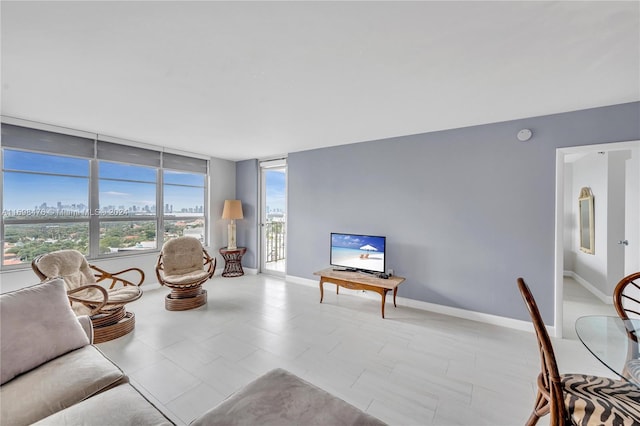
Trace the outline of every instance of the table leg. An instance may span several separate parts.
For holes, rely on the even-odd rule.
[[[323,278],[321,278],[320,281],[319,285],[320,289],[320,303],[322,303],[323,299]]]
[[[395,287],[394,290],[393,297],[394,307],[397,307],[396,302],[396,297],[398,289],[398,287]]]
[[[383,289],[380,293],[381,294],[382,302],[381,310],[382,314],[382,317],[384,320],[385,316],[384,316],[386,297],[387,289]]]

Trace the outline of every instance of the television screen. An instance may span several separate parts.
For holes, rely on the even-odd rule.
[[[374,236],[351,234],[335,233],[331,233],[330,264],[337,267],[351,269],[384,273],[385,271],[385,249],[386,237],[382,236]]]

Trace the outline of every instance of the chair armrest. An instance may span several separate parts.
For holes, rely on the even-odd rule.
[[[157,263],[155,269],[156,276],[159,284],[163,286],[164,284],[165,286],[164,279],[164,269],[163,256],[162,252],[161,252],[158,258]]]
[[[210,280],[212,278],[215,272],[216,262],[217,264],[217,259],[210,256],[207,251],[203,248],[203,258],[204,264],[207,269],[208,274]]]
[[[87,315],[82,315],[77,317],[77,318],[81,325],[84,331],[89,339],[89,343],[92,344],[94,336],[93,327],[90,317]]]
[[[144,283],[145,276],[144,272],[139,268],[130,268],[120,271],[113,273],[104,270],[94,265],[90,265],[91,269],[92,269],[98,273],[93,273],[96,278],[96,282],[101,282],[101,281],[110,279],[111,283],[108,289],[113,289],[118,282],[119,282],[124,286],[132,285],[130,286],[140,286]],[[120,276],[120,275],[132,272],[139,275],[137,282],[131,281]]]
[[[93,284],[89,284],[91,285],[86,285],[67,291],[67,295],[70,301],[77,302],[82,304],[91,310],[91,315],[94,315],[100,311],[107,303],[109,298],[106,289],[99,285]],[[86,299],[78,296],[72,296],[74,294],[90,288],[96,288],[101,294],[102,292],[103,299],[100,303],[93,300]]]

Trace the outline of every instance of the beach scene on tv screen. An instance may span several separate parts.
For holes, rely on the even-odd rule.
[[[385,239],[382,237],[349,235],[341,234],[333,234],[331,244],[331,261],[332,265],[373,271],[384,272],[384,248]]]

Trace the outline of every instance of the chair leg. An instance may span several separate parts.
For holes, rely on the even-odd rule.
[[[535,426],[537,423],[539,419],[539,418],[535,412],[534,410],[526,422],[526,426]]]
[[[541,416],[547,415],[550,411],[549,400],[539,391],[537,393],[534,409],[527,421],[525,426],[532,426],[536,425]]]

